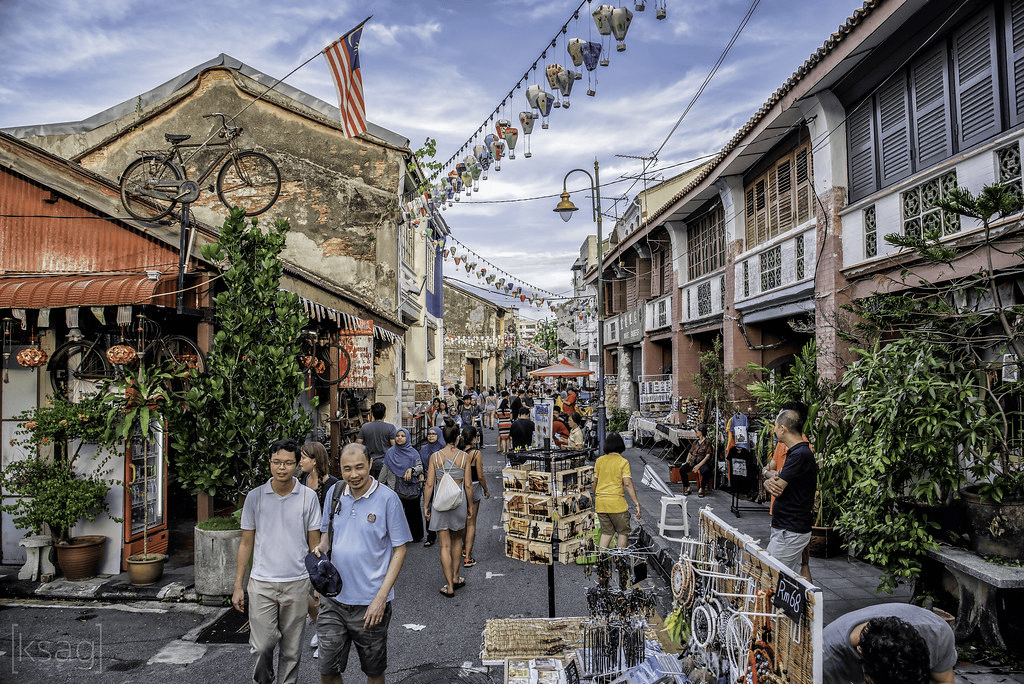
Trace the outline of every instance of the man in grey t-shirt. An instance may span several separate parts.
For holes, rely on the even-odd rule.
[[[954,634],[946,622],[932,611],[909,604],[887,602],[845,614],[826,626],[823,632],[823,684],[903,684],[954,683],[953,668],[957,661]]]
[[[384,456],[388,449],[395,444],[397,430],[395,426],[384,421],[386,413],[386,406],[378,401],[371,406],[371,422],[361,425],[355,442],[365,445],[367,454],[371,459],[371,474],[374,478],[378,478],[381,468]]]
[[[304,561],[305,555],[320,542],[321,511],[316,491],[300,484],[294,475],[300,449],[293,439],[281,439],[270,446],[270,465],[272,476],[268,482],[249,491],[244,502],[240,524],[243,533],[239,545],[232,603],[236,610],[245,612],[247,595],[251,652],[257,656],[252,680],[260,684],[269,684],[276,679],[281,684],[296,684],[298,677],[304,620],[308,608],[309,578]],[[248,586],[243,586],[244,576],[251,556],[252,566]],[[274,667],[274,651],[279,648],[276,677]]]

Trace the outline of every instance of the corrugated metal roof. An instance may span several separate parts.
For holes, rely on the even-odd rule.
[[[24,308],[28,309],[143,304],[155,304],[174,307],[174,295],[170,294],[176,289],[176,273],[162,273],[153,278],[146,274],[105,274],[26,276],[10,276],[0,277],[0,308]]]
[[[0,129],[18,138],[31,138],[45,136],[81,133],[93,130],[135,112],[140,103],[143,108],[163,100],[184,87],[205,70],[217,67],[224,67],[234,70],[268,88],[274,86],[275,91],[322,114],[333,121],[340,121],[340,110],[336,107],[265,74],[222,52],[217,57],[195,67],[140,95],[77,122],[32,125]],[[394,146],[408,149],[410,141],[399,134],[367,121],[367,133]]]

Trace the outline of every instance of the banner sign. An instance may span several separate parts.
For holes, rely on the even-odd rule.
[[[356,389],[372,389],[374,385],[374,368],[373,364],[374,352],[373,320],[358,320],[354,328],[339,330],[339,350],[338,363],[339,377],[343,378],[338,385],[339,388]]]

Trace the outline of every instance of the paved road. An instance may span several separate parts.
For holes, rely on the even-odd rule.
[[[129,604],[13,602],[0,602],[0,682],[77,682],[90,683],[162,682],[216,684],[251,681],[252,660],[246,645],[200,645],[193,642],[198,627],[217,616],[221,609],[187,604]],[[390,635],[390,659],[387,682],[400,682],[426,665],[480,667],[481,634],[486,620],[495,617],[548,617],[547,567],[514,561],[504,556],[500,520],[500,470],[504,462],[493,447],[485,449],[485,469],[491,483],[492,499],[482,502],[475,567],[462,570],[468,584],[451,600],[438,593],[443,583],[438,546],[411,545],[396,587]],[[579,566],[555,566],[557,616],[586,615],[585,589],[593,583]],[[300,682],[318,682],[317,662],[306,649],[301,664]],[[354,653],[346,681],[363,682]],[[495,441],[495,431],[486,431],[489,444]],[[425,630],[412,630],[404,625],[425,625]],[[662,597],[668,593],[661,582]]]

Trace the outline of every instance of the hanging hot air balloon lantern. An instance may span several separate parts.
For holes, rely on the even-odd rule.
[[[538,109],[542,118],[542,129],[549,129],[549,124],[548,118],[555,101],[554,96],[545,91],[541,91],[537,98]]]
[[[456,169],[449,172],[448,175],[450,184],[453,190],[454,199],[457,203],[460,200],[462,188],[461,171],[457,170],[459,165],[456,165]]]
[[[532,112],[525,111],[519,113],[519,117],[525,142],[525,148],[524,157],[528,158],[532,157],[532,153],[530,149],[530,135],[533,131],[535,116]]]
[[[596,74],[592,74],[598,65],[602,49],[601,44],[597,42],[586,42],[581,48],[584,65],[588,72],[588,88],[587,95],[592,96],[596,95],[597,78]]]
[[[455,255],[454,260],[455,265],[459,265],[460,264],[462,260],[461,257]]]
[[[658,20],[662,20],[666,18],[667,14],[667,0],[656,0],[656,17]]]
[[[572,39],[568,40],[566,47],[574,66],[579,67],[583,65],[582,46],[587,42],[577,37]]]
[[[610,37],[612,33],[612,24],[611,19],[612,13],[616,8],[611,5],[600,5],[592,14],[596,26],[600,35],[609,37],[607,43],[607,47],[603,50],[606,56],[599,61],[600,66],[609,66],[609,61],[607,55],[610,51]]]
[[[485,142],[492,158],[495,170],[501,171],[500,162],[504,152],[505,143],[501,138],[492,134],[488,134],[485,138]]]
[[[646,4],[644,0],[635,0],[634,7],[637,12],[641,12],[645,11]]]
[[[509,159],[515,159],[514,151],[519,135],[519,129],[510,126],[505,128],[501,136],[508,147],[509,151]]]
[[[456,169],[460,174],[462,185],[462,189],[464,189],[467,196],[471,195],[473,179],[467,164],[464,162],[456,164]]]
[[[530,107],[535,110],[539,108],[538,101],[538,97],[543,91],[540,85],[534,84],[527,87],[525,94]]]
[[[633,13],[627,7],[620,7],[614,9],[611,15],[611,27],[612,33],[617,41],[616,50],[621,53],[626,50],[626,45],[624,41],[633,17]]]
[[[480,180],[483,173],[483,169],[478,161],[469,166],[469,172],[472,179],[473,189],[475,192],[479,192],[480,188]]]
[[[548,64],[545,70],[545,73],[549,84],[552,91],[558,92],[560,90],[558,82],[558,75],[564,71],[564,68],[558,64]],[[557,99],[552,105],[557,108],[562,107],[562,103]]]
[[[486,145],[478,144],[474,146],[473,151],[478,163],[482,169],[482,179],[487,181],[488,177],[487,174],[491,161],[491,155]]]
[[[558,89],[561,95],[561,103],[564,108],[569,108],[570,104],[569,97],[571,93],[573,85],[576,79],[580,74],[571,70],[562,70],[556,77]]]

